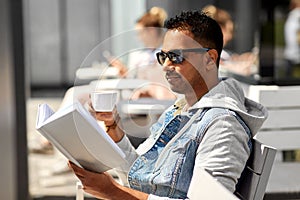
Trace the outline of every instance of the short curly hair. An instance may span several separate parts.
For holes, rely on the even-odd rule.
[[[197,11],[184,11],[174,17],[169,19],[165,22],[164,27],[170,30],[175,29],[181,31],[189,31],[193,35],[195,40],[204,47],[216,49],[218,53],[217,66],[219,65],[220,57],[222,51],[223,45],[223,36],[222,31],[218,23],[213,19],[203,12],[195,10]]]

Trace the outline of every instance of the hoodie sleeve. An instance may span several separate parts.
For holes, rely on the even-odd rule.
[[[233,115],[229,114],[227,115],[223,115],[214,119],[209,126],[205,135],[203,139],[198,148],[196,158],[195,166],[198,167],[203,168],[211,172],[211,175],[218,181],[226,187],[229,191],[234,192],[238,180],[245,166],[250,154],[250,150],[248,145],[249,137],[244,128],[236,118]]]

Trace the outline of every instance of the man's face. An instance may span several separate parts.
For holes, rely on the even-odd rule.
[[[166,78],[170,85],[171,90],[178,93],[185,94],[193,92],[198,96],[198,94],[202,94],[207,92],[208,90],[204,80],[202,76],[205,76],[205,66],[204,64],[206,59],[207,53],[191,52],[183,53],[184,57],[184,61],[179,64],[173,63],[167,58],[163,65],[164,69],[166,73]],[[164,40],[162,48],[162,52],[168,52],[176,49],[180,49],[203,48],[200,44],[193,39],[191,33],[174,30],[169,30],[166,34]]]

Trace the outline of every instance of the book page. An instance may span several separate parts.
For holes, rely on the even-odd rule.
[[[54,114],[54,111],[48,106],[50,105],[44,104],[40,104],[39,106],[38,104],[37,120],[36,127],[40,127],[48,118]]]
[[[117,167],[126,162],[124,153],[98,124],[96,120],[79,102],[75,102],[74,104],[60,110],[53,114],[39,127],[36,129],[43,135],[67,158],[76,164],[92,171],[101,172],[107,171],[109,169]],[[45,109],[42,106],[41,109]],[[43,112],[42,110],[37,112]]]
[[[104,140],[106,140],[109,144],[114,150],[115,151],[123,157],[125,157],[125,156],[124,152],[120,149],[110,137],[99,125],[97,121],[81,104],[75,104],[76,108],[78,111],[87,121],[98,133],[100,133]],[[95,147],[95,146],[90,143],[94,141],[90,141],[88,137],[82,137],[79,135],[81,138],[82,142],[85,142],[87,149],[89,149],[92,151],[96,151],[92,148]],[[78,128],[80,128],[79,126]],[[92,138],[91,136],[90,138]]]
[[[76,105],[81,103],[77,102],[74,102],[74,103],[61,108],[52,114],[51,117],[50,117],[44,121],[45,124],[58,119],[73,111],[74,110],[74,106],[76,106]]]

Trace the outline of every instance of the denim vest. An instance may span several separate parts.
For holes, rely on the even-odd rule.
[[[131,188],[150,194],[172,198],[187,198],[187,193],[193,173],[196,155],[198,147],[211,121],[215,118],[222,115],[230,113],[237,118],[244,128],[249,137],[249,148],[251,144],[251,133],[249,129],[246,125],[236,113],[227,109],[221,108],[209,108],[211,109],[198,110],[196,109],[190,110],[188,115],[179,115],[173,116],[174,108],[165,113],[164,123],[158,123],[153,126],[156,131],[162,131],[154,146],[144,154],[138,157],[136,161],[133,164],[128,174],[128,180]],[[195,116],[191,118],[192,114]]]

